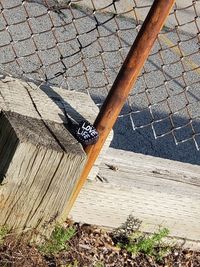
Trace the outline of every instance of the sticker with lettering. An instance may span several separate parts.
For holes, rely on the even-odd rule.
[[[95,144],[97,141],[99,137],[99,135],[97,131],[92,124],[90,124],[87,120],[86,122],[85,120],[80,122],[76,131],[76,137],[80,143],[81,142],[84,145],[88,145]]]

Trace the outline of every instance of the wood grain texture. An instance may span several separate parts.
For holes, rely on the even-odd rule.
[[[0,205],[1,209],[0,220],[0,224],[8,224],[9,226],[19,230],[33,228],[42,231],[50,232],[51,228],[48,222],[58,221],[66,219],[67,213],[68,200],[86,161],[86,156],[82,147],[66,128],[66,113],[77,123],[84,119],[93,123],[99,110],[90,97],[84,94],[65,90],[51,86],[40,86],[40,89],[35,83],[22,81],[14,78],[4,76],[0,81],[0,180],[1,184],[0,189]],[[98,167],[101,157],[100,156],[92,171],[91,175],[92,179],[99,171]],[[110,145],[111,137],[107,142],[105,149]]]
[[[118,226],[125,221],[128,215],[132,214],[143,221],[143,230],[149,232],[155,231],[159,225],[165,226],[170,229],[170,236],[182,239],[187,238],[186,246],[200,249],[200,167],[192,165],[169,160],[162,159],[110,148],[105,156],[104,163],[101,165],[98,180],[92,182],[88,181],[82,190],[70,214],[76,221],[82,221],[110,228]]]
[[[32,118],[12,112],[1,112],[0,119],[1,137],[1,141],[5,140],[3,147],[0,151],[0,170],[5,176],[1,178],[2,182],[0,188],[0,208],[1,206],[0,221],[1,225],[5,224],[20,231],[24,229],[36,229],[43,232],[50,231],[51,227],[50,221],[59,221],[62,217],[71,192],[78,178],[86,160],[86,156],[82,148],[77,142],[73,143],[73,138],[70,133],[66,130],[62,124],[48,121],[48,129],[42,120]],[[4,155],[8,152],[8,156]]]
[[[97,107],[89,96],[83,93],[72,91],[65,90],[51,85],[46,86],[44,85],[39,88],[35,83],[31,82],[27,82],[11,77],[6,76],[0,80],[0,109],[11,111],[27,116],[35,118],[42,119],[49,121],[53,121],[59,123],[67,123],[65,112],[77,123],[84,119],[88,120],[92,125],[99,111],[98,107]],[[89,175],[88,179],[94,179],[99,171],[98,165],[99,166],[105,153],[109,146],[112,140],[113,134],[112,131],[107,139],[105,144],[102,150]]]

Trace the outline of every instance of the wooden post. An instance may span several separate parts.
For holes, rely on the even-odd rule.
[[[176,0],[155,0],[134,42],[110,91],[104,103],[96,120],[94,125],[98,131],[100,136],[98,142],[94,145],[87,146],[85,150],[88,156],[88,159],[84,169],[71,197],[69,204],[66,210],[66,215],[68,214],[72,207],[81,189],[84,184],[91,169],[100,152],[103,145],[117,118],[127,98],[129,93],[133,86],[144,64],[147,59],[151,49],[155,41],[158,34],[162,28],[167,17],[175,1]]]
[[[6,225],[21,232],[22,230],[35,229],[39,232],[48,235],[56,222],[61,222],[66,219],[63,215],[69,199],[81,173],[87,158],[85,153],[82,147],[66,128],[63,122],[67,122],[64,110],[77,122],[86,119],[91,123],[93,123],[98,113],[98,108],[88,95],[82,93],[69,91],[58,88],[45,86],[39,89],[35,84],[24,82],[20,80],[9,77],[5,77],[0,80],[0,188],[0,225]],[[99,166],[95,166],[94,172]],[[84,107],[87,102],[87,108]]]
[[[25,116],[14,112],[4,112],[2,111],[0,115],[0,126],[1,130],[0,141],[0,174],[1,172],[0,205],[1,210],[0,217],[0,224],[16,229],[20,232],[25,229],[36,229],[42,233],[51,231],[51,223],[54,224],[62,214],[64,208],[75,183],[83,167],[86,158],[84,152],[78,144],[74,142],[73,138],[63,125],[55,122],[47,121],[47,128],[42,120]]]

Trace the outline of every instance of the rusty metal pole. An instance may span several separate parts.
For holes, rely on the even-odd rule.
[[[66,214],[67,216],[72,207],[81,189],[84,184],[91,169],[100,152],[103,145],[117,118],[127,98],[129,93],[133,86],[147,58],[159,32],[160,32],[169,13],[175,2],[175,0],[154,0],[153,4],[137,36],[123,64],[111,89],[98,115],[94,124],[99,133],[99,138],[98,142],[94,145],[90,145],[85,148],[88,158],[87,162],[78,183],[75,187],[74,191],[71,196],[70,200],[67,206]]]

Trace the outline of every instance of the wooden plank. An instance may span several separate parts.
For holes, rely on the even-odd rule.
[[[132,214],[143,221],[143,231],[152,232],[160,225],[170,228],[170,236],[182,239],[186,238],[188,240],[187,245],[194,248],[200,248],[200,167],[189,164],[147,156],[135,153],[110,148],[105,156],[104,163],[100,166],[99,178],[95,182],[88,181],[79,196],[70,214],[75,221],[82,221],[106,227],[118,227],[121,223],[125,221],[128,215]]]

